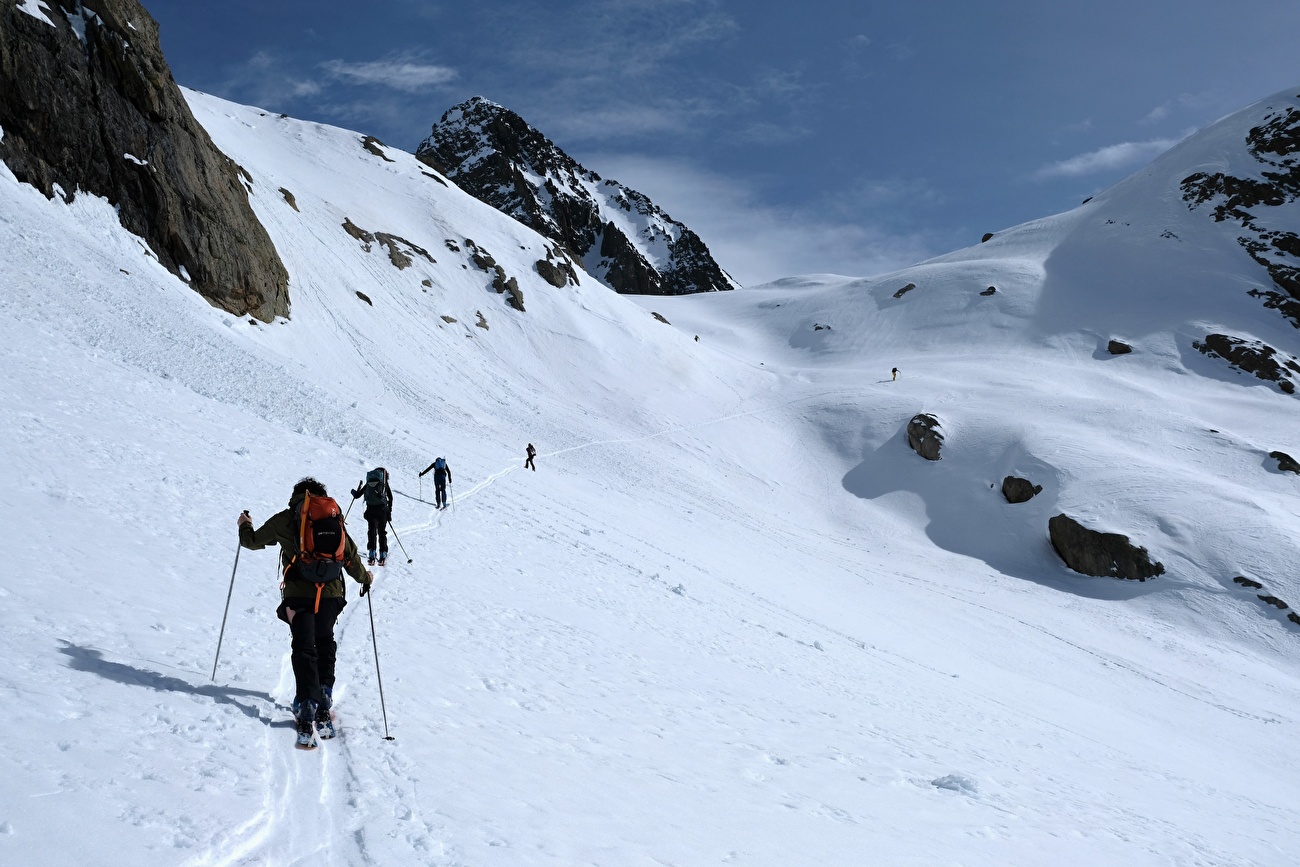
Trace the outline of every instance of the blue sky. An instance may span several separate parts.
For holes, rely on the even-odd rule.
[[[816,270],[868,276],[976,242],[982,234],[1066,209],[1129,174],[1191,131],[1282,89],[1300,87],[1300,4],[1290,0],[1097,0],[1084,4],[1013,0],[991,4],[930,0],[903,3],[688,0],[487,0],[453,3],[392,0],[144,1],[161,26],[164,48],[178,83],[241,102],[374,134],[388,144],[412,151],[446,108],[477,94],[513,109],[593,170],[637,188],[700,233],[725,268],[747,285]]]

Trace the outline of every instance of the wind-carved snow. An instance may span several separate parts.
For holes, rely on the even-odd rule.
[[[632,302],[589,279],[556,290],[530,271],[549,242],[458,190],[428,180],[415,158],[389,148],[390,165],[357,147],[358,135],[188,93],[196,118],[260,188],[292,190],[300,210],[275,195],[251,199],[291,274],[292,318],[265,326],[213,309],[124,232],[110,203],[85,195],[50,202],[0,165],[0,221],[13,228],[0,255],[0,457],[13,482],[0,514],[14,544],[0,584],[0,676],[8,749],[0,752],[0,862],[23,864],[769,864],[972,864],[1284,864],[1300,842],[1293,816],[1300,785],[1277,749],[1300,724],[1295,625],[1231,579],[1242,573],[1296,604],[1297,477],[1268,468],[1266,450],[1294,443],[1293,401],[1187,350],[1208,324],[1231,325],[1290,348],[1293,328],[1236,289],[1258,284],[1258,266],[1211,222],[1161,195],[1217,148],[1163,161],[1076,211],[998,233],[992,241],[897,273],[866,278],[802,277],[754,290]],[[240,553],[215,683],[209,677],[235,558],[235,515],[266,519],[309,472],[340,496],[378,464],[394,473],[394,533],[414,561],[384,567],[368,599],[352,597],[337,626],[339,738],[308,754],[291,749],[289,635],[274,615],[280,577],[274,551]],[[1070,574],[1045,542],[1043,523],[1058,507],[1148,545],[1170,572],[1140,585]],[[347,235],[343,221],[437,252],[400,270]],[[520,281],[529,312],[513,310],[469,260],[467,238]],[[926,410],[944,421],[944,459],[924,462],[904,442],[908,419]],[[438,454],[451,463],[453,508],[433,510],[421,471]],[[1014,472],[1044,486],[1035,500],[1011,506],[993,486]],[[1104,353],[1112,332],[1133,341],[1131,355]],[[522,469],[526,443],[537,445],[536,471]]]

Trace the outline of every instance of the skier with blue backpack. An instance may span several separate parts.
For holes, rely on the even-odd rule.
[[[393,502],[393,496],[389,483],[389,477],[385,468],[379,467],[368,472],[364,480],[356,490],[350,491],[354,500],[365,496],[365,510],[363,516],[367,521],[368,525],[367,533],[368,565],[386,565],[388,553],[387,528],[391,518]]]
[[[447,484],[452,481],[451,471],[445,459],[440,456],[431,464],[418,474],[421,478],[431,470],[434,472],[435,494],[435,505],[439,508],[446,508],[448,504],[447,493]]]

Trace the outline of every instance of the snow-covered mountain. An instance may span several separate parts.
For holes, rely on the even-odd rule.
[[[1262,293],[1287,291],[1240,241],[1242,225],[1184,197],[1192,176],[1264,177],[1246,137],[1300,104],[1288,91],[1223,120],[1080,209],[1000,232],[986,243],[879,278],[807,276],[748,290],[673,298],[624,298],[571,265],[562,246],[468,195],[419,160],[362,135],[186,92],[190,110],[219,150],[244,169],[248,201],[287,270],[291,317],[266,322],[216,309],[142,247],[103,196],[47,197],[0,163],[0,457],[13,484],[0,512],[11,546],[0,584],[0,686],[7,727],[0,763],[0,864],[192,864],[1291,864],[1300,837],[1292,818],[1300,789],[1286,755],[1300,722],[1295,611],[1300,478],[1271,454],[1300,455],[1295,397],[1281,388],[1298,333]],[[376,464],[394,473],[396,537],[414,563],[387,566],[367,604],[354,596],[338,625],[340,737],[312,755],[290,748],[288,634],[274,616],[279,575],[269,552],[235,552],[235,515],[269,516],[307,472],[339,494]],[[1065,567],[1047,535],[1057,513],[1142,546],[1166,571],[1145,582],[1086,577]],[[427,507],[416,473],[441,453],[453,467],[454,510]],[[938,462],[908,448],[908,427],[923,414],[943,437]],[[1293,203],[1244,209],[1271,232],[1295,232]],[[1281,365],[1277,380],[1242,371],[1245,344]],[[1027,502],[1009,503],[1001,488],[1009,475],[1042,489]],[[216,680],[209,678],[228,591],[232,598]],[[525,442],[538,446],[537,473],[522,470]]]
[[[475,97],[447,111],[418,148],[415,155],[456,182],[464,190],[561,245],[597,279],[621,293],[649,295],[677,295],[734,289],[737,284],[719,267],[697,234],[665,213],[645,195],[587,169],[515,113],[481,97]]]

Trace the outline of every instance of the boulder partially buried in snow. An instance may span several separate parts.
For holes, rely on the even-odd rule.
[[[1026,502],[1042,491],[1042,485],[1034,485],[1031,481],[1018,477],[1006,476],[1002,484],[1002,492],[1008,503],[1017,504]]]
[[[944,437],[939,423],[936,417],[930,414],[923,413],[915,415],[909,422],[907,428],[907,435],[908,445],[919,455],[927,460],[936,461],[941,459],[940,453]]]
[[[1269,453],[1269,456],[1278,462],[1278,471],[1289,472],[1300,474],[1300,464],[1288,454],[1284,452],[1275,450]]]
[[[1158,562],[1152,562],[1146,549],[1132,544],[1126,536],[1114,533],[1103,533],[1089,529],[1065,514],[1058,514],[1049,520],[1048,528],[1052,545],[1069,568],[1082,574],[1098,577],[1112,577],[1141,581],[1165,573],[1164,565]]]

